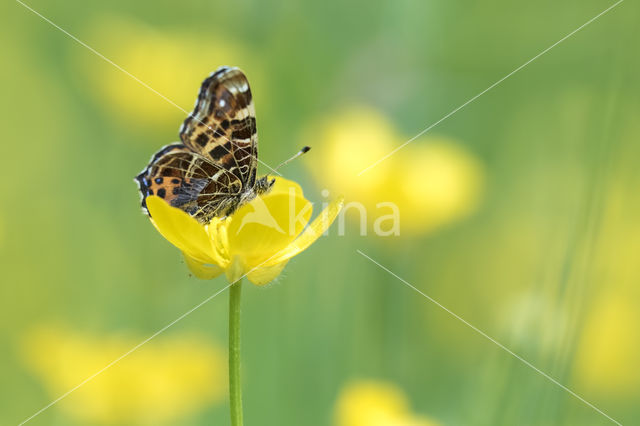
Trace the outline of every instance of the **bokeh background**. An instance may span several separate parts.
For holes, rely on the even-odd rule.
[[[0,304],[0,424],[16,425],[226,285],[223,278],[204,282],[190,276],[177,250],[164,240],[140,212],[134,177],[159,147],[176,140],[178,128],[194,101],[201,80],[222,64],[241,66],[250,78],[257,108],[261,160],[274,166],[308,143],[314,150],[282,170],[286,177],[301,182],[307,197],[319,205],[340,192],[367,207],[366,236],[361,235],[358,210],[348,209],[341,236],[336,223],[327,237],[293,260],[275,283],[263,288],[246,285],[243,304],[245,418],[248,425],[424,426],[429,425],[604,425],[613,423],[357,253],[363,252],[562,383],[623,424],[640,424],[640,195],[639,5],[627,0],[364,175],[357,173],[612,4],[602,0],[469,2],[444,0],[371,2],[168,1],[31,1],[27,4],[170,99],[172,105],[14,1],[3,2],[1,89],[2,157],[0,228],[1,289]],[[226,386],[227,292],[216,297],[28,423],[32,425],[228,425]],[[392,200],[400,210],[400,235],[376,236],[374,222],[388,212],[375,204]]]

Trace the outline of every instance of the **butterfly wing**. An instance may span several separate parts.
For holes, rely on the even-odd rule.
[[[252,188],[256,180],[257,157],[257,138],[255,110],[248,81],[243,72],[237,68],[221,67],[203,82],[193,111],[184,122],[180,131],[180,138],[185,145],[214,164],[220,165],[237,177],[245,188]]]
[[[173,206],[181,209],[193,216],[201,222],[206,223],[213,217],[223,215],[242,188],[242,184],[236,175],[232,173],[221,165],[213,162],[180,143],[175,143],[164,147],[153,156],[149,164],[136,178],[142,198],[142,207],[144,212],[149,214],[146,205],[146,198],[151,195],[157,195]]]

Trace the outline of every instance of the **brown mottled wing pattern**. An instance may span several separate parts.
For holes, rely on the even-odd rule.
[[[174,143],[163,148],[154,155],[150,163],[136,178],[142,197],[142,208],[148,214],[146,207],[146,196],[156,195],[162,198],[171,205],[182,209],[202,222],[206,222],[214,216],[223,215],[242,187],[240,180],[221,165],[213,162],[180,143]]]
[[[255,112],[250,89],[246,76],[238,68],[221,67],[203,82],[194,110],[184,122],[180,131],[180,138],[185,145],[209,160],[214,164],[222,166],[238,178],[244,188],[251,188],[255,185],[257,164],[257,138]]]

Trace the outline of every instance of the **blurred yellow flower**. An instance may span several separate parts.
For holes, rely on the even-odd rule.
[[[225,272],[229,282],[233,283],[245,275],[253,284],[260,285],[268,283],[279,275],[289,259],[306,249],[326,231],[341,210],[343,201],[341,197],[329,204],[314,221],[305,228],[311,217],[312,205],[303,195],[302,189],[297,183],[278,177],[271,190],[241,207],[231,216],[223,219],[215,218],[208,224],[202,225],[184,211],[170,206],[161,198],[153,196],[147,198],[147,206],[156,229],[170,242],[182,251],[188,266],[195,276],[204,279],[211,279]]]
[[[397,132],[385,117],[377,112],[361,107],[354,107],[308,127],[303,136],[305,143],[315,147],[319,161],[311,162],[314,174],[319,182],[334,191],[345,194],[349,202],[361,202],[371,214],[389,213],[380,203],[393,203],[398,207],[400,215],[400,226],[403,232],[418,233],[427,232],[464,217],[474,211],[478,204],[484,181],[483,168],[478,160],[454,141],[440,137],[426,136],[420,138],[359,176],[360,172],[384,157],[408,139]]]
[[[242,46],[226,41],[223,34],[209,34],[206,38],[184,32],[153,28],[141,22],[121,17],[106,16],[89,23],[87,33],[82,36],[91,45],[119,66],[185,110],[190,111],[197,93],[193,91],[210,72],[221,65],[230,64],[253,70],[260,69],[246,61],[253,56],[246,54]],[[101,104],[130,124],[156,128],[176,129],[186,114],[130,76],[90,55],[85,50],[73,49],[78,55],[73,59],[86,77],[90,92],[98,95]],[[251,78],[254,83],[260,78],[252,72]]]
[[[405,152],[398,152],[395,166],[398,180],[403,183],[398,189],[401,193],[397,196],[391,196],[390,200],[395,200],[402,210],[402,224],[411,231],[433,229],[466,216],[477,207],[484,174],[476,159],[459,146],[443,138],[431,138],[427,140],[417,141],[415,146],[407,147]]]
[[[348,385],[341,393],[338,399],[335,410],[335,426],[435,426],[439,423],[425,417],[415,415],[410,412],[409,404],[406,396],[400,389],[391,384],[373,381],[360,381]]]
[[[162,337],[147,343],[79,388],[71,395],[61,400],[57,406],[81,424],[121,424],[154,425],[163,424],[195,413],[226,397],[226,354],[205,337],[190,335],[184,336]],[[23,342],[24,360],[42,382],[52,399],[68,391],[109,364],[140,342],[141,338],[133,339],[118,335],[99,336],[82,334],[64,327],[42,326],[27,334]]]
[[[594,309],[586,319],[577,355],[575,375],[579,383],[588,388],[592,392],[608,395],[619,396],[627,394],[637,397],[640,386],[640,371],[637,367],[640,356],[640,314],[637,308],[636,298],[628,298],[610,295],[596,301]]]
[[[382,116],[371,110],[356,108],[344,112],[326,120],[325,122],[312,124],[302,139],[314,148],[314,154],[320,160],[310,162],[319,182],[332,190],[342,191],[348,199],[356,199],[372,204],[385,198],[376,195],[379,190],[389,191],[388,184],[396,177],[391,176],[394,170],[390,161],[380,163],[374,172],[358,177],[358,173],[387,154],[394,148],[393,144],[398,138],[390,123]]]

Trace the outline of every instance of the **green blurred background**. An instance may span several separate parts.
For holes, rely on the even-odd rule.
[[[406,199],[398,205],[409,222],[398,237],[377,235],[359,236],[357,217],[349,216],[344,237],[333,231],[291,262],[277,281],[264,288],[247,285],[243,302],[245,420],[247,425],[604,425],[613,423],[357,253],[363,251],[623,424],[640,424],[640,196],[639,5],[627,0],[405,148],[419,159],[442,165],[456,185],[420,181],[414,197],[421,200],[426,187],[442,194],[421,210]],[[162,238],[140,212],[133,179],[159,147],[175,140],[185,113],[147,89],[16,2],[2,3],[1,117],[3,133],[0,226],[1,281],[0,424],[17,424],[226,285],[223,277],[209,282],[190,277],[179,252]],[[251,81],[257,109],[261,160],[274,166],[308,142],[315,150],[283,170],[284,175],[301,183],[308,198],[321,203],[325,187],[337,192],[362,168],[336,168],[329,146],[346,139],[345,150],[368,152],[372,126],[388,126],[388,152],[611,5],[603,0],[520,2],[409,1],[377,2],[160,1],[54,2],[33,0],[28,5],[189,111],[201,80],[220,65],[240,65]],[[227,293],[221,294],[28,423],[34,425],[191,425],[228,424],[225,382]],[[400,150],[391,167],[373,168],[363,179],[383,175],[385,189],[407,187]],[[348,200],[374,199],[379,186],[364,184],[348,190]],[[438,146],[440,139],[455,152],[449,156],[420,151],[421,147]],[[428,226],[419,218],[450,202]],[[339,121],[362,110],[368,118]]]

